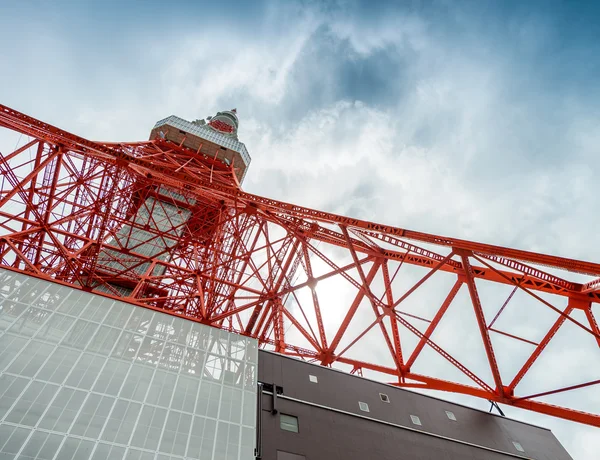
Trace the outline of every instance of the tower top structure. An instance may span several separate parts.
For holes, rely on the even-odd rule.
[[[241,185],[251,161],[251,158],[244,143],[240,142],[238,137],[239,120],[236,109],[217,112],[215,116],[210,116],[205,119],[198,119],[192,122],[173,115],[157,122],[151,132],[150,140],[162,138],[195,151],[200,155],[218,160],[233,168],[235,176]]]
[[[208,121],[207,125],[211,128],[220,133],[233,137],[237,139],[237,132],[239,125],[239,120],[237,114],[237,109],[231,109],[233,110],[219,112],[213,117],[208,117]]]

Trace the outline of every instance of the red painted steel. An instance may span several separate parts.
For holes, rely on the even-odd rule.
[[[592,309],[600,300],[600,264],[564,258],[428,234],[319,211],[243,192],[235,178],[234,167],[161,139],[132,143],[106,143],[92,142],[0,105],[0,126],[20,135],[22,145],[0,157],[0,267],[96,292],[257,338],[262,346],[313,362],[345,368],[352,373],[373,375],[403,387],[441,390],[469,395],[600,427],[600,416],[539,400],[547,395],[563,394],[599,383],[598,379],[582,379],[558,388],[547,388],[543,380],[531,382],[520,396],[520,386],[547,352],[556,334],[568,324],[573,338],[586,337],[600,348],[600,331]],[[527,325],[538,333],[527,336],[509,320],[501,323],[520,296],[520,305],[535,303],[552,319],[544,325],[534,321]],[[529,347],[520,367],[511,373],[502,367],[514,349],[495,338]],[[462,298],[468,301],[464,326],[442,326]],[[134,217],[151,201],[156,208],[175,209],[189,217],[182,220],[151,209],[146,223]],[[460,348],[460,337],[475,334],[484,360],[466,364],[475,353],[472,342]],[[124,230],[146,234],[141,244],[124,246],[117,236]],[[432,353],[454,370],[440,373],[425,354]],[[590,276],[588,282],[569,281],[555,271]],[[442,329],[459,335],[458,345],[447,347]],[[438,308],[430,308],[435,293],[443,294]],[[497,303],[490,304],[489,287]]]

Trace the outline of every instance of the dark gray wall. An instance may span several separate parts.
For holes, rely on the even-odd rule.
[[[297,416],[299,421],[299,434],[280,430],[278,414],[272,415],[272,395],[262,395],[263,410],[261,414],[263,460],[277,460],[277,450],[306,456],[306,460],[326,460],[369,458],[385,460],[424,459],[488,459],[492,460],[515,458],[509,455],[478,448],[467,443],[538,460],[565,460],[572,459],[549,430],[419,394],[268,352],[260,351],[259,356],[259,381],[283,387],[283,395],[277,399],[278,412]],[[422,426],[412,425],[410,414],[420,417]],[[359,410],[359,400],[369,404],[369,413]],[[519,453],[511,441],[518,441],[524,447],[525,453]],[[422,433],[423,432],[463,441],[459,443]],[[455,413],[457,421],[452,421],[446,416],[445,410]],[[382,402],[378,393],[388,394],[390,403]],[[404,426],[421,432],[388,425],[377,421]],[[309,375],[317,376],[319,383],[310,383]],[[376,419],[367,420],[354,415]]]

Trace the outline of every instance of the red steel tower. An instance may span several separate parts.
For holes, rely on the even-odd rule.
[[[593,313],[600,300],[600,264],[581,261],[434,235],[332,214],[247,193],[240,187],[251,159],[237,135],[239,121],[235,110],[221,112],[209,119],[189,122],[173,116],[157,123],[148,141],[125,143],[91,142],[0,104],[0,126],[15,134],[16,148],[0,155],[0,267],[109,296],[259,339],[262,346],[312,362],[370,375],[399,386],[459,393],[600,427],[600,415],[574,409],[565,395],[600,382],[588,379],[591,363],[582,362],[575,373],[570,366],[561,386],[549,388],[540,371],[559,373],[566,363],[547,354],[570,343],[591,343],[595,354],[600,346],[600,330]],[[550,404],[547,399],[559,395],[561,404]]]

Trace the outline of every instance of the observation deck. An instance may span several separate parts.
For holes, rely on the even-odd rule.
[[[216,115],[205,120],[188,121],[173,115],[157,122],[149,135],[151,140],[161,137],[212,158],[216,158],[233,168],[237,179],[241,185],[251,161],[251,158],[244,143],[240,142],[237,137],[238,120],[235,110],[220,112]]]

